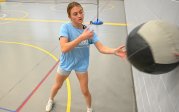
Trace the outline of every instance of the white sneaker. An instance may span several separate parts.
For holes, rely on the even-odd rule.
[[[52,110],[54,102],[53,100],[49,99],[46,106],[46,111],[48,112]]]
[[[95,111],[91,108],[87,108],[87,112],[93,112]]]

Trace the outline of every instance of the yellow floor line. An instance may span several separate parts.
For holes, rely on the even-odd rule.
[[[16,13],[20,13],[24,14],[20,17],[17,18],[27,18],[29,14],[28,13],[28,12],[20,10],[2,10],[2,12],[0,11],[2,14],[2,15],[6,15],[4,17],[2,16],[1,15],[0,20],[3,18],[5,18],[9,16],[10,15],[6,14],[7,12]],[[14,21],[6,21],[1,23],[0,24],[6,24]]]
[[[6,0],[0,0],[0,2],[6,2]]]
[[[56,61],[58,61],[58,58],[57,58],[52,54],[48,51],[44,49],[34,45],[30,44],[28,44],[20,42],[16,42],[4,41],[0,41],[0,43],[7,44],[13,44],[26,46],[31,47],[40,51],[41,51],[50,56]],[[67,92],[68,96],[67,99],[68,97],[67,101],[67,105],[66,112],[70,112],[71,106],[71,90],[70,81],[68,77],[66,80],[67,88]]]
[[[22,18],[0,18],[1,21],[14,21],[27,22],[55,22],[55,23],[57,22],[62,23],[66,23],[70,21],[60,20],[52,20],[40,19],[36,19]],[[127,26],[127,24],[125,23],[116,23],[108,22],[104,22],[104,25],[120,26]],[[89,24],[89,22],[84,22],[87,23]]]

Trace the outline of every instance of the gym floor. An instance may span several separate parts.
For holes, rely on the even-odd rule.
[[[35,2],[31,0],[8,0],[10,1],[0,3],[0,78],[0,112],[44,112],[46,103],[47,103],[51,87],[54,81],[56,70],[56,64],[58,64],[58,59],[61,53],[59,45],[58,34],[61,23],[62,24],[69,21],[66,12],[66,7],[70,1],[54,0],[42,0],[39,2]],[[93,98],[92,105],[96,112],[137,112],[134,92],[134,88],[131,70],[131,66],[126,59],[121,59],[113,55],[105,55],[98,52],[94,45],[91,45],[90,53],[89,82],[89,87]],[[105,23],[99,26],[93,25],[91,26],[97,34],[101,42],[105,45],[114,48],[126,43],[127,32],[125,16],[124,2],[119,0],[99,0],[99,19]],[[79,83],[74,72],[73,71],[68,79],[67,79],[55,98],[55,105],[52,112],[85,112],[86,108],[85,101],[79,87]],[[76,0],[84,6],[85,14],[85,19],[84,24],[87,24],[91,21],[96,21],[97,9],[96,0]]]

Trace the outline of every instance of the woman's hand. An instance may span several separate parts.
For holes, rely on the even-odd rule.
[[[179,53],[175,52],[175,56],[179,57]]]
[[[93,30],[91,30],[88,28],[86,28],[80,36],[81,39],[83,40],[92,39],[94,34]]]
[[[122,46],[121,46],[115,49],[114,52],[115,55],[121,57],[121,58],[125,58],[126,56],[126,50],[124,45]]]

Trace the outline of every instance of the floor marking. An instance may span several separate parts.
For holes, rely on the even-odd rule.
[[[44,53],[49,55],[50,56],[56,61],[57,61],[55,65],[55,67],[58,61],[58,58],[57,58],[52,54],[46,50],[34,45],[30,44],[28,44],[20,42],[3,41],[0,41],[0,43],[7,44],[13,44],[26,46],[31,47],[40,51],[44,52]],[[68,94],[67,99],[67,103],[66,112],[70,112],[71,106],[71,89],[70,82],[69,78],[66,79],[67,89],[67,96]],[[50,74],[53,68],[52,66],[52,68],[47,74],[45,78],[43,78],[43,79],[36,87],[32,92],[21,105],[21,107],[20,105],[16,112],[19,112],[22,108],[27,102],[30,98],[40,86],[43,82],[43,80],[45,80],[48,74]]]
[[[0,17],[3,18],[4,18],[8,15],[6,14],[2,14]]]
[[[14,112],[16,111],[12,110],[0,107],[0,111],[1,110],[9,112]]]
[[[124,23],[116,23],[108,22],[104,22],[104,25],[108,25],[117,26],[128,26],[128,24]]]
[[[5,17],[0,17],[0,21],[2,18],[8,18],[9,13],[8,15],[9,12],[16,13],[20,13],[24,14],[20,17],[16,17],[18,18],[22,18],[20,19],[28,17],[29,13],[28,15],[28,12],[19,10],[1,10],[0,14],[1,13],[3,12],[5,15]],[[6,24],[10,22],[11,21],[7,21],[3,23],[0,23],[1,24]]]
[[[21,109],[22,111],[22,109],[30,99],[32,96],[39,88],[42,84],[48,77],[58,64],[59,62],[58,60],[55,64],[54,66],[53,64],[53,66],[48,72],[45,76],[40,82],[33,90],[23,102],[16,110],[16,112],[20,112]]]
[[[0,18],[1,21],[13,21],[28,22],[41,22],[56,23],[66,23],[70,21],[60,20],[54,20],[40,19],[36,19],[22,18]],[[108,22],[104,22],[104,25],[121,26],[127,26],[127,24],[125,23],[118,23]],[[88,23],[90,22],[86,22],[84,23]]]

